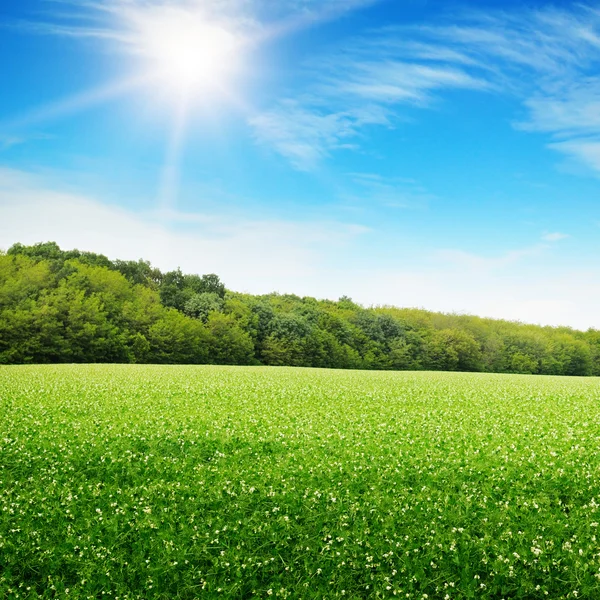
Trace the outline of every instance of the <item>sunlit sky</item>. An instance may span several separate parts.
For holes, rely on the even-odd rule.
[[[147,259],[160,268],[218,274],[230,289],[255,293],[282,292],[336,299],[344,294],[365,305],[390,304],[582,328],[600,326],[600,4],[534,2],[421,0],[21,0],[0,5],[0,246],[54,240],[64,247],[101,252],[112,258]]]

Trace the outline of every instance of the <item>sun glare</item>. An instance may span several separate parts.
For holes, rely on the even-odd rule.
[[[234,34],[219,24],[209,22],[201,15],[190,11],[170,9],[146,14],[136,23],[135,52],[144,62],[149,71],[170,91],[176,94],[204,94],[217,91],[227,85],[239,66],[240,52],[240,43]]]

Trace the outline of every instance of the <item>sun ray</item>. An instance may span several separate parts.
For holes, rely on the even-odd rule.
[[[204,2],[183,2],[120,0],[101,2],[94,0],[53,0],[58,4],[72,4],[87,9],[94,18],[90,24],[80,22],[49,25],[43,30],[57,35],[94,39],[127,59],[128,69],[140,75],[86,91],[39,108],[0,125],[9,131],[64,117],[137,91],[169,105],[173,120],[166,144],[157,193],[158,210],[171,210],[175,208],[179,191],[186,132],[193,111],[208,114],[226,104],[246,114],[252,112],[238,92],[241,88],[241,78],[245,75],[248,57],[258,40],[254,34],[257,29],[246,20],[234,18],[226,11],[214,10]]]
[[[189,105],[188,107],[189,98],[183,94],[179,100],[178,107],[174,114],[174,120],[167,145],[165,155],[165,159],[162,170],[159,189],[158,210],[162,212],[173,211],[176,207],[179,191],[181,172],[181,165],[185,141],[186,126],[188,122]]]
[[[0,123],[0,127],[5,130],[14,130],[61,118],[93,107],[130,93],[135,90],[147,86],[154,76],[146,74],[141,76],[133,77],[117,81],[53,102],[17,117]]]

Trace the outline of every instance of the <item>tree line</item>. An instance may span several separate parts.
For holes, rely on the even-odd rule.
[[[228,290],[216,275],[183,274],[180,269],[163,273],[146,261],[112,261],[103,255],[76,250],[64,251],[53,241],[29,246],[16,244],[0,256],[0,364],[82,362],[188,364],[282,365],[355,369],[471,371],[560,375],[600,375],[600,331],[592,329],[585,332],[565,327],[545,327],[478,317],[392,307],[364,308],[347,297],[334,301],[285,294],[249,295]]]

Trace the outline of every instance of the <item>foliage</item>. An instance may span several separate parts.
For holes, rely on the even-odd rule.
[[[255,296],[228,291],[217,275],[189,275],[178,269],[164,273],[144,261],[112,261],[101,255],[77,250],[63,251],[53,241],[32,246],[17,244],[0,256],[0,363],[94,362],[251,364],[384,370],[436,370],[561,375],[600,375],[600,331],[582,332],[563,327],[553,328],[467,316],[388,307],[364,308],[343,295],[337,302],[297,296],[273,294]]]
[[[217,294],[213,292],[203,292],[194,294],[185,304],[184,307],[183,312],[189,316],[200,319],[205,323],[207,322],[211,312],[218,312],[222,311],[224,303],[223,299]]]

